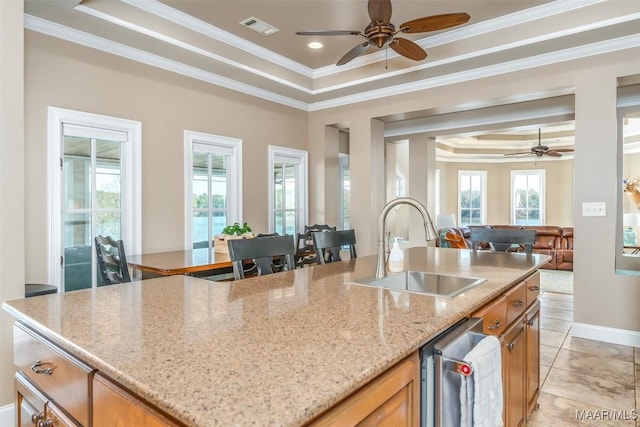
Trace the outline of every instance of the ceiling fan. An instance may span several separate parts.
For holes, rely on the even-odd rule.
[[[574,149],[551,149],[547,146],[541,144],[541,131],[539,128],[538,139],[538,145],[531,147],[530,151],[526,152],[510,153],[503,155],[506,156],[519,156],[534,155],[537,157],[547,156],[556,157],[561,157],[563,152],[574,152]]]
[[[427,54],[424,49],[414,42],[406,38],[396,37],[397,33],[419,33],[439,30],[463,24],[469,21],[470,17],[467,13],[456,13],[437,15],[415,19],[401,24],[398,29],[391,23],[392,6],[390,0],[368,0],[368,11],[371,22],[365,29],[364,33],[358,30],[336,30],[300,31],[295,34],[300,35],[323,36],[346,35],[353,35],[365,37],[366,41],[358,45],[348,52],[337,62],[338,66],[346,64],[366,51],[369,47],[374,46],[378,48],[390,47],[399,54],[407,58],[418,61],[426,58]]]

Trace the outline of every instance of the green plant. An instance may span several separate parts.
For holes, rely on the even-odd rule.
[[[251,228],[245,221],[242,226],[238,223],[237,222],[235,223],[227,226],[222,230],[222,234],[231,235],[241,235],[253,232]]]

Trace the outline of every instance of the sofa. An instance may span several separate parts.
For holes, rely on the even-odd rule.
[[[532,229],[536,231],[536,238],[533,248],[533,253],[549,255],[551,259],[548,263],[541,267],[545,269],[573,271],[573,227],[545,226],[492,225],[474,226],[477,227],[500,229]],[[467,247],[471,248],[470,231],[471,227],[465,227],[451,228],[445,229],[448,231],[464,238]],[[436,239],[436,246],[444,246],[441,239]],[[439,230],[440,236],[444,230]],[[523,248],[519,248],[518,251],[523,251]]]

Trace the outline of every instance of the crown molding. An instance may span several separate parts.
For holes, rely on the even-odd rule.
[[[607,0],[575,0],[577,1],[552,2],[478,23],[452,29],[442,33],[420,39],[414,41],[426,50],[433,47],[483,35],[501,29],[524,24],[551,16],[601,3]],[[313,70],[313,78],[319,78],[339,73],[400,56],[393,51],[389,52],[379,51],[379,52],[356,58],[349,63],[342,66],[331,65]]]
[[[246,84],[137,49],[36,17],[25,14],[24,21],[25,28],[81,45],[99,50],[169,71],[174,72],[249,95],[305,111],[317,111],[426,89],[539,67],[555,63],[563,62],[640,46],[640,34],[633,35],[521,59],[418,81],[411,83],[407,83],[317,102],[307,103],[250,85]],[[311,91],[311,94],[323,93],[320,91]]]
[[[208,37],[242,50],[248,53],[277,65],[285,67],[306,77],[313,78],[313,70],[297,62],[234,35],[197,18],[170,7],[156,0],[120,0],[125,3],[137,8],[184,27],[199,32]]]
[[[262,99],[306,111],[308,110],[308,104],[270,91],[246,84],[175,61],[99,37],[39,18],[25,14],[24,23],[25,28],[87,47],[92,48],[138,62],[196,79]]]
[[[414,82],[391,86],[385,88],[362,93],[309,104],[309,111],[315,111],[347,105],[360,102],[369,101],[385,97],[413,92],[472,80],[534,68],[551,64],[569,61],[640,46],[640,34],[638,34],[590,44],[526,58],[446,75]]]
[[[79,3],[74,9],[78,11],[103,20],[164,42],[180,48],[222,63],[227,65],[253,74],[308,94],[312,93],[311,89],[295,84],[288,80],[276,76],[227,58],[209,51],[149,29],[91,8]]]

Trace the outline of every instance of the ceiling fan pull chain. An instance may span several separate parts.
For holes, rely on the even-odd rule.
[[[389,69],[388,68],[388,44],[385,50],[385,70]]]

